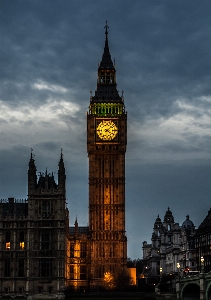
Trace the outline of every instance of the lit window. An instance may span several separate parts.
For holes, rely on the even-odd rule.
[[[24,250],[24,242],[20,242],[20,250]]]
[[[19,244],[20,250],[24,250],[24,232],[20,232],[19,239]]]
[[[7,250],[10,250],[10,232],[6,232],[6,245],[5,245]]]

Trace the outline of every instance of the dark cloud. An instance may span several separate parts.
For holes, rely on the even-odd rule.
[[[0,107],[1,111],[0,126],[1,143],[0,150],[0,198],[12,197],[23,198],[27,197],[27,171],[31,148],[33,148],[38,172],[57,171],[61,148],[63,148],[67,177],[67,195],[72,225],[77,214],[80,225],[86,225],[88,217],[88,163],[86,149],[86,114],[89,104],[90,91],[94,92],[97,81],[97,67],[103,52],[105,19],[109,24],[109,43],[111,55],[115,59],[117,71],[117,81],[120,94],[123,88],[128,118],[128,144],[126,157],[127,173],[126,187],[127,195],[126,203],[127,215],[128,255],[134,258],[142,256],[141,247],[144,240],[150,241],[154,221],[158,213],[162,219],[169,205],[177,222],[183,222],[187,213],[197,227],[210,208],[211,136],[210,132],[211,90],[210,82],[211,78],[210,42],[211,26],[211,3],[207,0],[200,2],[196,0],[161,1],[153,0],[145,1],[105,0],[105,2],[92,0],[86,2],[82,0],[74,1],[26,0],[12,1],[2,0],[0,10],[1,58],[0,79]]]

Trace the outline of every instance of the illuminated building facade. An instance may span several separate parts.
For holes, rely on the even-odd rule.
[[[127,115],[125,109],[123,96],[119,95],[116,82],[116,70],[109,51],[108,40],[108,27],[106,23],[106,35],[104,51],[98,70],[97,88],[94,95],[91,94],[89,110],[87,114],[87,149],[89,161],[89,227],[79,227],[76,219],[75,227],[70,227],[69,231],[67,253],[67,263],[66,282],[67,286],[76,290],[97,290],[102,286],[102,282],[105,274],[120,272],[126,269],[127,257],[127,240],[125,232],[125,156],[127,140]]]
[[[126,267],[127,249],[127,239],[125,233],[125,156],[127,140],[127,114],[125,109],[123,96],[119,96],[116,81],[116,71],[110,55],[108,43],[108,27],[106,23],[106,36],[103,56],[98,68],[98,73],[97,88],[94,95],[90,97],[90,102],[89,111],[87,114],[87,147],[89,162],[89,227],[91,254],[91,279],[90,286],[100,285],[105,272],[113,272],[118,269],[123,269]]]
[[[74,227],[68,227],[67,245],[66,249],[67,253],[66,258],[66,269],[65,273],[66,283],[66,287],[71,291],[82,291],[82,292],[90,290],[90,246],[89,231],[89,227],[79,227],[76,219]]]

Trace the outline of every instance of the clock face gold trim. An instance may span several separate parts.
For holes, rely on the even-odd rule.
[[[116,137],[118,132],[118,128],[116,124],[113,121],[109,120],[102,120],[97,126],[97,127],[96,131],[99,138],[103,140],[112,140]]]

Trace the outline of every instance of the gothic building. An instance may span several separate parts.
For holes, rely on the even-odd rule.
[[[108,26],[106,22],[105,31],[105,46],[101,61],[98,68],[97,88],[94,95],[91,95],[89,109],[87,113],[87,148],[89,163],[89,224],[86,228],[78,226],[77,218],[73,227],[69,227],[69,212],[66,206],[66,177],[62,152],[58,166],[58,183],[54,180],[54,175],[47,172],[41,173],[38,178],[34,157],[32,152],[29,162],[28,177],[28,200],[18,200],[11,198],[0,201],[0,294],[8,294],[14,297],[20,294],[31,295],[35,299],[41,295],[49,295],[58,297],[65,288],[76,290],[94,290],[102,287],[104,275],[125,271],[127,258],[127,240],[125,230],[125,156],[127,140],[127,114],[125,110],[123,95],[119,95],[116,82],[116,70],[110,54],[108,43]]]
[[[35,162],[31,153],[28,172],[28,200],[19,200],[12,198],[5,200],[1,200],[0,205],[0,293],[5,294],[11,294],[15,296],[19,294],[27,294],[56,293],[64,288],[64,278],[66,247],[65,229],[67,218],[67,213],[65,203],[66,199],[65,192],[65,169],[62,154],[60,158],[58,172],[58,184],[55,182],[53,174],[43,173],[37,178]]]

